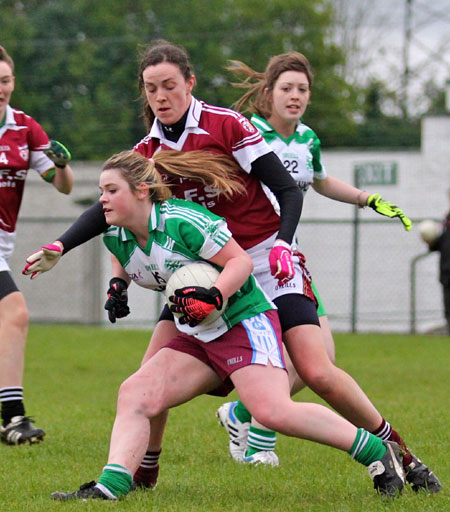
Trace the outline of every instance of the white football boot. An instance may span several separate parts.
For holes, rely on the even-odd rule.
[[[252,464],[257,465],[261,464],[265,465],[269,465],[274,467],[279,466],[279,461],[278,457],[274,451],[260,451],[248,456],[244,455],[243,460],[244,463]]]
[[[243,462],[243,458],[247,449],[247,442],[250,422],[246,422],[242,423],[234,414],[234,410],[237,404],[237,401],[233,402],[228,402],[219,407],[219,408],[216,412],[216,417],[219,418],[219,424],[225,428],[229,437],[229,452],[231,457],[238,462]]]

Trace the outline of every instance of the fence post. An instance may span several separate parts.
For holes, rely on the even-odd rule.
[[[352,289],[351,312],[351,333],[357,333],[357,314],[358,286],[358,273],[359,227],[360,220],[359,207],[357,206],[354,211],[353,226],[353,236],[352,259]],[[354,167],[354,186],[359,189],[360,186],[360,176],[359,167]]]
[[[359,208],[355,208],[353,223],[353,237],[352,260],[352,290],[351,313],[351,333],[357,333],[357,319],[358,283],[358,261],[359,253],[358,255],[359,247],[359,226],[360,222],[359,213]]]
[[[416,334],[416,269],[418,262],[431,254],[431,251],[423,254],[418,255],[411,260],[410,271],[410,334]]]
[[[85,277],[85,281],[87,284],[84,305],[84,323],[91,324],[98,324],[102,323],[103,305],[107,293],[103,285],[103,276],[102,261],[103,245],[101,236],[97,236],[88,242],[86,248],[86,256],[84,260],[84,266],[83,273]]]

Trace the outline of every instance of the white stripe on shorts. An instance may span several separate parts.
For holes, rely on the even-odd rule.
[[[284,368],[276,334],[268,318],[264,313],[261,313],[242,322],[247,332],[248,338],[253,349],[252,364],[268,365],[269,360],[274,367]]]

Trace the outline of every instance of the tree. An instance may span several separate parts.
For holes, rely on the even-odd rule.
[[[446,107],[446,93],[445,89],[436,84],[434,80],[429,80],[425,85],[426,96],[429,101],[429,105],[427,110],[427,114],[434,115],[444,114],[448,114]]]
[[[349,136],[355,133],[354,113],[357,109],[357,94],[341,75],[346,56],[329,36],[333,20],[332,4],[325,0],[194,0],[187,2],[161,2],[154,0],[114,0],[102,3],[85,0],[28,0],[24,2],[0,0],[2,18],[9,21],[2,24],[2,42],[16,62],[17,86],[12,102],[37,119],[53,138],[61,139],[72,150],[75,159],[102,159],[117,151],[131,147],[145,135],[137,86],[138,51],[153,39],[162,38],[182,45],[188,50],[199,82],[194,94],[209,102],[224,106],[230,106],[241,92],[229,86],[232,77],[224,70],[228,59],[243,60],[255,69],[263,70],[270,56],[293,49],[303,52],[309,58],[316,76],[312,103],[304,120],[318,132],[325,146],[340,145],[343,133]]]
[[[357,132],[352,144],[353,146],[374,147],[408,147],[420,145],[420,123],[419,119],[409,118],[405,119],[398,115],[393,115],[389,113],[392,109],[389,104],[397,104],[397,98],[395,92],[391,91],[380,81],[374,80],[368,84],[367,88],[362,91],[362,118],[358,124]]]

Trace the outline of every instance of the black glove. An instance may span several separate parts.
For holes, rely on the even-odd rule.
[[[183,315],[179,318],[180,324],[187,324],[191,327],[194,327],[203,321],[214,309],[221,310],[223,306],[223,298],[221,292],[215,287],[207,288],[195,286],[191,286],[175,290],[175,295],[168,298],[171,303],[170,311]]]
[[[103,308],[108,311],[108,315],[110,323],[115,323],[117,318],[122,318],[128,315],[130,312],[128,305],[127,282],[120,278],[112,278],[109,283],[109,288],[107,292],[108,298]]]

